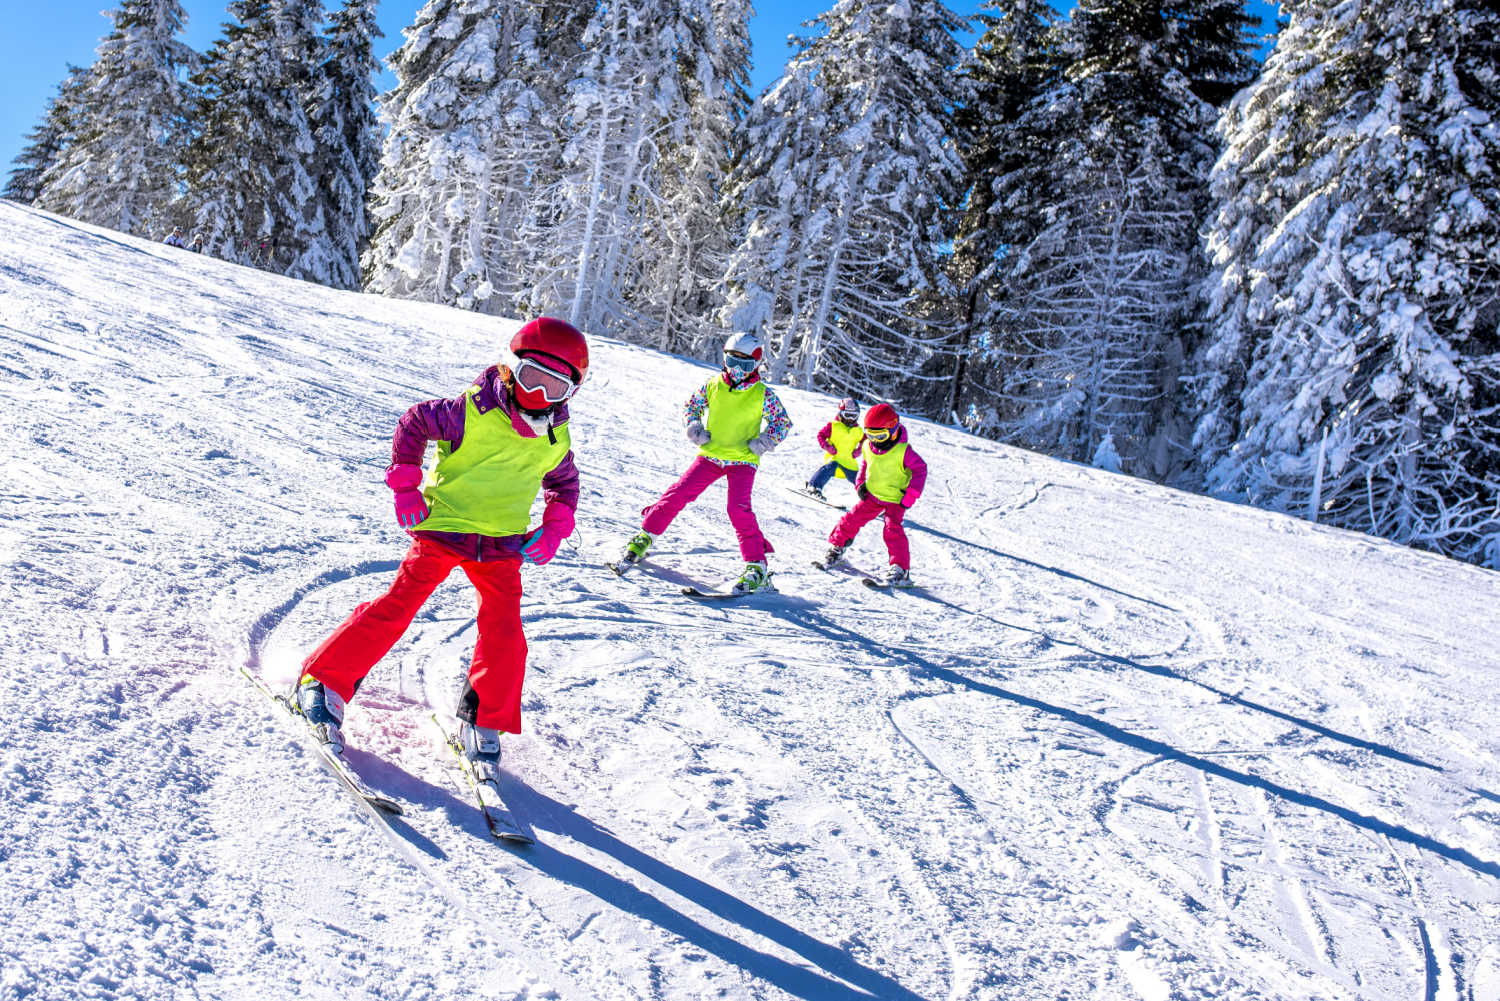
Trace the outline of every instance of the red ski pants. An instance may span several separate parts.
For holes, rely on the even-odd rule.
[[[727,515],[737,536],[742,557],[747,562],[763,562],[770,548],[760,529],[751,506],[752,492],[757,466],[739,463],[720,465],[700,455],[687,468],[680,478],[654,503],[643,510],[643,530],[654,536],[661,535],[684,507],[699,497],[707,487],[722,477],[727,478]]]
[[[865,525],[877,517],[884,516],[883,538],[888,550],[889,562],[908,570],[910,562],[908,541],[902,524],[906,510],[900,503],[886,502],[868,494],[839,520],[829,537],[830,544],[842,546],[848,545]]]
[[[417,538],[408,552],[386,594],[360,606],[304,661],[303,670],[347,700],[352,699],[357,685],[404,633],[423,604],[456,566],[462,568],[478,593],[477,643],[457,715],[475,724],[512,733],[521,732],[520,704],[527,654],[520,613],[520,560],[471,561],[432,541]]]

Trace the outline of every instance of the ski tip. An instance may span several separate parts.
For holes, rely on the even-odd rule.
[[[492,829],[492,835],[497,840],[508,845],[519,847],[528,847],[535,845],[535,839],[518,831],[498,831]]]

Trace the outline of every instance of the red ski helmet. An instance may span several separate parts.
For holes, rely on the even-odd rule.
[[[894,408],[885,403],[880,403],[871,407],[866,413],[863,424],[866,429],[881,428],[895,428],[899,423],[899,418]]]
[[[560,319],[544,316],[526,323],[513,336],[509,345],[511,354],[517,358],[538,355],[560,361],[571,370],[575,383],[581,383],[586,376],[589,364],[587,344],[583,334],[570,324]]]

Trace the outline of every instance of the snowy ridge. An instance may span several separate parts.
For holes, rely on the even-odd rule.
[[[764,465],[756,498],[781,592],[722,607],[682,601],[678,581],[717,584],[738,570],[719,489],[685,512],[653,550],[653,568],[620,580],[603,568],[690,455],[676,413],[704,366],[596,338],[594,373],[572,410],[583,488],[578,531],[548,568],[527,568],[527,731],[506,749],[537,845],[512,851],[493,844],[425,716],[450,709],[473,638],[470,588],[455,574],[362,689],[347,720],[352,762],[369,784],[408,807],[386,826],[357,805],[236,672],[245,663],[275,683],[355,604],[381,591],[404,548],[381,477],[395,420],[410,402],[459,390],[492,358],[511,327],[479,315],[296,283],[0,202],[0,385],[3,389],[0,618],[0,998],[754,998],[759,999],[1350,998],[1500,1000],[1500,647],[1492,633],[1500,576],[1419,551],[1040,457],[917,421],[911,429],[933,476],[911,519],[916,593],[879,593],[807,567],[839,513],[786,491],[816,467],[814,433],[834,407],[825,396],[777,387],[798,426]],[[867,528],[849,554],[861,571],[884,564],[878,532]]]

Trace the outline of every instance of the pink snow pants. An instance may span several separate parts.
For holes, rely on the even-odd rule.
[[[759,527],[751,506],[751,497],[757,466],[737,463],[722,466],[703,456],[697,456],[675,483],[653,504],[643,510],[642,529],[654,536],[662,534],[684,507],[699,497],[707,487],[722,477],[727,478],[727,515],[738,539],[741,555],[746,562],[764,562],[769,547]]]
[[[877,517],[884,516],[883,539],[888,550],[889,562],[908,570],[910,562],[908,541],[902,523],[907,509],[899,503],[882,501],[872,495],[866,495],[839,520],[829,537],[830,545],[847,546],[865,525]]]
[[[303,673],[310,675],[348,701],[363,678],[404,633],[423,604],[456,567],[462,567],[478,593],[477,644],[456,715],[480,726],[518,734],[521,730],[520,704],[528,647],[522,630],[520,560],[469,561],[430,539],[415,539],[386,594],[357,608],[303,663]]]

